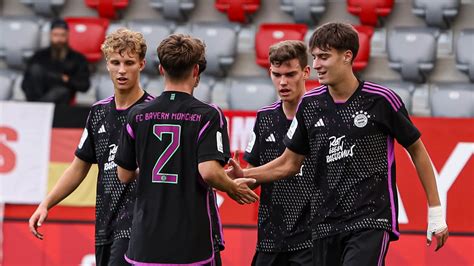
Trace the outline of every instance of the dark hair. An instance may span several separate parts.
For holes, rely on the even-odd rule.
[[[157,49],[158,57],[161,65],[172,80],[181,80],[187,76],[195,65],[199,64],[200,74],[206,68],[205,49],[205,44],[200,40],[184,34],[172,34],[161,42]]]
[[[60,18],[56,18],[51,22],[50,29],[51,30],[53,30],[55,28],[61,28],[67,30],[69,30],[69,27],[65,20],[64,20]]]
[[[282,41],[272,45],[269,51],[269,60],[272,65],[278,66],[282,64],[287,61],[297,58],[301,68],[301,69],[305,68],[308,64],[307,48],[304,42],[296,40],[285,40],[287,41]]]
[[[312,35],[309,42],[309,46],[311,51],[317,48],[326,51],[333,48],[339,51],[343,51],[350,50],[353,55],[352,61],[356,58],[359,48],[359,40],[357,32],[352,25],[346,23],[336,22],[330,22],[322,25],[317,28]]]

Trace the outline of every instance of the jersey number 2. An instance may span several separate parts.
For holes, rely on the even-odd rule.
[[[180,142],[181,126],[179,125],[160,124],[158,125],[154,125],[153,130],[154,135],[161,141],[164,134],[171,134],[171,140],[170,144],[166,147],[158,159],[153,169],[152,178],[152,183],[163,183],[178,184],[178,174],[163,173],[162,170],[164,166],[171,158],[180,146]]]

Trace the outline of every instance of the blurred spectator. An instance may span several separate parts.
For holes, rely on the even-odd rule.
[[[89,88],[90,84],[88,63],[83,55],[70,48],[68,44],[68,37],[69,31],[67,23],[61,19],[56,19],[51,22],[50,41],[50,46],[36,52],[29,61],[25,72],[22,87],[28,101],[51,102],[58,104],[69,104],[73,102],[77,91],[86,92]]]

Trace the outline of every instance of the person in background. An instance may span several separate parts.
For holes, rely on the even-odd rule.
[[[74,101],[76,92],[86,92],[90,86],[90,78],[88,62],[84,56],[78,52],[73,50],[68,44],[68,36],[69,32],[68,25],[63,19],[55,19],[51,22],[50,41],[50,46],[46,48],[36,51],[34,55],[28,61],[21,86],[25,94],[27,101],[40,102],[51,102],[57,104],[70,104]]]

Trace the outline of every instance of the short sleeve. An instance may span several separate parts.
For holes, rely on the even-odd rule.
[[[305,126],[304,116],[303,115],[303,111],[305,107],[304,102],[304,98],[299,106],[295,117],[294,117],[292,122],[283,141],[287,148],[296,153],[303,155],[307,155],[309,152],[309,142],[307,130]]]
[[[119,142],[117,153],[114,160],[117,165],[128,170],[133,171],[137,169],[137,163],[135,146],[135,142],[136,134],[135,136],[136,128],[136,124],[134,120],[133,112],[130,112],[127,119],[127,122],[122,130]]]
[[[397,140],[403,147],[407,148],[420,138],[421,134],[415,126],[410,119],[407,111],[401,99],[394,93],[398,99],[400,104],[398,110],[396,105],[392,105],[387,102],[384,106],[386,116],[382,117],[387,119],[383,119],[382,123],[388,128],[389,134]]]
[[[203,121],[203,124],[200,129],[198,137],[198,153],[197,151],[198,159],[198,163],[201,163],[207,161],[215,160],[219,161],[222,165],[225,165],[230,157],[230,152],[229,139],[227,127],[227,123],[220,109],[216,108],[211,111],[208,115],[206,115]]]
[[[92,112],[91,110],[87,119],[85,128],[84,129],[80,140],[75,152],[75,156],[84,161],[90,163],[97,163],[97,160],[95,151],[94,147],[95,147],[94,143],[92,126],[91,125],[91,120]]]
[[[250,136],[250,138],[243,157],[245,161],[254,166],[259,166],[260,164],[260,148],[259,141],[260,137],[259,130],[259,125],[260,117],[257,113],[257,118],[254,125],[253,130]]]

